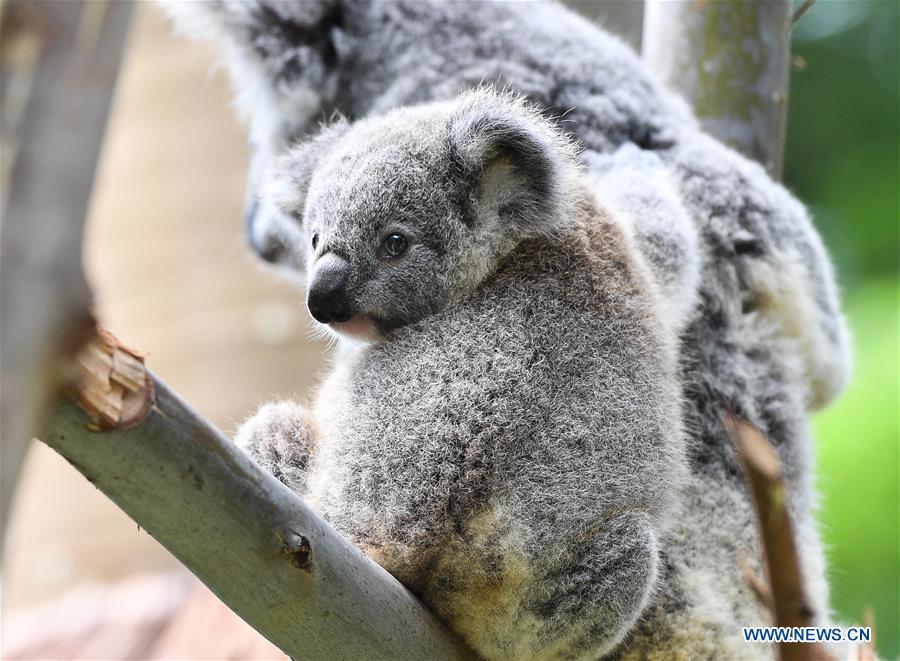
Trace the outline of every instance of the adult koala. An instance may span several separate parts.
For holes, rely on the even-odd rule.
[[[288,153],[276,166],[265,198],[298,224],[308,275],[308,306],[315,319],[342,340],[341,349],[311,411],[293,402],[267,405],[240,430],[237,441],[345,535],[411,588],[482,656],[489,659],[598,658],[621,643],[655,593],[660,575],[660,553],[677,511],[686,469],[676,342],[695,290],[698,264],[694,227],[666,188],[664,174],[644,189],[645,202],[653,196],[659,212],[635,227],[600,206],[578,169],[572,145],[540,114],[514,98],[480,90],[454,100],[401,109],[351,125],[341,121]],[[619,154],[624,169],[632,153]]]
[[[789,506],[799,540],[807,588],[818,622],[829,621],[824,561],[813,515],[815,504],[807,411],[827,404],[840,391],[849,370],[848,341],[827,256],[802,206],[758,167],[701,132],[684,104],[660,87],[629,48],[559,5],[544,3],[439,3],[411,1],[334,0],[222,2],[173,4],[184,28],[209,35],[225,47],[241,108],[248,117],[255,151],[250,190],[253,199],[266,163],[336,110],[353,121],[406,104],[449,98],[483,82],[494,82],[526,95],[549,116],[565,116],[564,128],[583,146],[581,159],[599,197],[625,218],[654,217],[657,196],[643,197],[641,183],[646,164],[663,164],[698,233],[701,264],[698,307],[681,336],[681,367],[685,401],[683,416],[689,434],[686,503],[662,556],[661,585],[631,635],[629,648],[637,654],[679,648],[695,656],[757,656],[770,651],[741,643],[740,626],[769,622],[738,570],[738,554],[745,548],[751,558],[759,557],[753,508],[721,417],[726,410],[748,419],[772,440],[783,462],[790,487]],[[298,226],[267,203],[249,206],[248,233],[259,253],[293,273],[304,269]],[[616,155],[623,146],[630,155],[623,169]],[[630,182],[630,194],[610,198]]]

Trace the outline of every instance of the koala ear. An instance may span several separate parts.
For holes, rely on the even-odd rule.
[[[557,229],[570,215],[572,188],[569,180],[577,170],[574,147],[553,124],[520,99],[482,91],[469,95],[451,121],[449,141],[451,170],[460,183],[467,224],[473,225],[493,219],[511,229],[527,233],[547,233]]]
[[[349,129],[350,124],[342,118],[323,128],[315,137],[294,145],[285,155],[276,159],[267,173],[261,196],[271,202],[276,209],[285,214],[294,218],[298,223],[302,222],[310,181],[321,160],[331,148]]]

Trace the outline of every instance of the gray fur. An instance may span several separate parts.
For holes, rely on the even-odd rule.
[[[720,417],[725,410],[748,418],[773,441],[784,463],[790,484],[790,508],[798,531],[808,587],[819,621],[829,619],[823,554],[814,523],[815,504],[807,410],[825,405],[841,390],[850,368],[847,334],[838,305],[831,266],[803,207],[758,167],[700,132],[684,103],[661,88],[627,46],[553,3],[451,3],[326,0],[297,3],[289,13],[282,3],[258,2],[180,3],[180,12],[227,47],[235,83],[256,144],[253,173],[261,173],[274,157],[336,110],[353,122],[400,106],[452,97],[485,81],[525,94],[574,137],[583,149],[581,159],[602,203],[616,210],[617,226],[647,219],[647,224],[631,229],[633,244],[647,255],[674,322],[686,318],[680,353],[689,472],[684,487],[684,506],[663,540],[658,574],[660,585],[619,654],[638,657],[660,650],[682,649],[695,656],[756,656],[770,651],[739,643],[739,626],[767,622],[736,567],[740,549],[759,557],[752,508]],[[658,210],[669,207],[677,219],[689,218],[697,235],[697,290],[680,292],[665,276],[667,264],[679,264],[689,244],[659,243],[654,235],[667,227]],[[255,217],[254,230],[261,235],[296,229],[275,208]],[[646,198],[641,175],[645,166],[633,151],[654,157],[645,163],[656,174],[661,162],[670,183]],[[439,386],[440,371],[427,371],[413,382],[416,392]],[[301,258],[289,250],[284,261],[295,273]],[[628,167],[610,166],[617,153]],[[497,324],[498,337],[516,331]],[[253,190],[259,186],[259,174],[251,174]],[[518,416],[526,416],[528,407],[517,406]]]
[[[304,496],[330,522],[416,592],[485,658],[594,658],[613,649],[632,628],[655,590],[659,572],[659,540],[671,527],[686,469],[676,342],[683,316],[668,315],[661,287],[632,243],[632,228],[599,207],[578,170],[572,145],[536,112],[511,97],[481,91],[447,102],[411,107],[330,131],[327,149],[321,139],[296,148],[279,161],[272,189],[282,211],[319,239],[306,256],[311,279],[332,252],[350,262],[349,294],[354,312],[368,327],[352,334],[369,342],[344,347],[310,412],[318,432],[314,442],[304,480],[286,449],[295,446],[301,407],[269,406],[248,423],[238,440]],[[379,254],[380,237],[395,230],[409,237],[410,247],[402,257],[388,261]],[[665,276],[678,281],[683,275],[677,268]],[[689,246],[674,230],[667,236]],[[666,235],[656,236],[664,252]]]

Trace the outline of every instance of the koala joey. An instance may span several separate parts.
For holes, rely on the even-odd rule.
[[[609,211],[588,187],[571,142],[535,110],[514,97],[481,89],[449,101],[404,108],[354,123],[339,121],[279,159],[270,178],[264,200],[292,224],[291,259],[306,266],[308,308],[318,323],[341,342],[334,366],[311,406],[290,402],[267,404],[240,429],[236,441],[358,546],[407,585],[485,658],[597,658],[621,644],[658,587],[661,545],[676,512],[686,467],[676,343],[696,286],[693,226],[668,190],[661,167],[656,185],[642,163],[643,199],[659,193],[648,221]],[[619,154],[626,165],[635,153]]]

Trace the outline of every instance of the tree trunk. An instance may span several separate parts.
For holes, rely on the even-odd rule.
[[[46,415],[55,394],[68,377],[73,351],[88,338],[92,326],[88,312],[90,297],[81,262],[82,228],[132,6],[128,2],[5,2],[0,5],[0,65],[0,109],[2,113],[2,228],[0,234],[0,347],[2,382],[0,389],[0,439],[2,454],[0,532],[2,549],[10,505],[26,446]]]
[[[644,13],[643,56],[652,70],[673,90],[683,95],[690,104],[705,130],[749,157],[763,164],[772,177],[780,178],[785,130],[789,70],[791,9],[789,0],[647,0]]]

